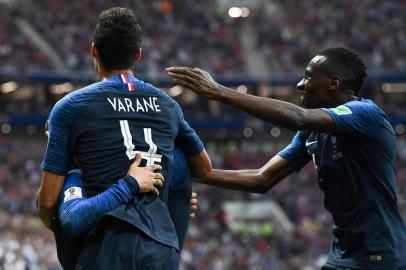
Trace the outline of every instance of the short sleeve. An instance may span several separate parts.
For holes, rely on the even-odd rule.
[[[298,131],[294,137],[289,145],[284,149],[278,153],[279,156],[285,159],[298,171],[305,165],[310,161],[310,157],[306,147],[305,143],[309,135],[309,131]]]
[[[344,133],[348,134],[351,133],[355,133],[365,135],[373,139],[378,133],[380,125],[382,121],[383,113],[373,102],[369,101],[353,101],[339,106],[335,108],[329,109],[322,109],[325,111],[332,117],[334,121],[336,126],[337,134]]]
[[[190,181],[191,181],[190,174],[190,169],[188,163],[186,154],[179,146],[175,145],[173,152],[173,160],[174,158],[173,167],[173,171],[172,178],[169,184],[170,184],[170,189],[172,190],[176,190],[184,187],[191,184]]]
[[[74,107],[69,105],[69,100],[64,98],[57,103],[55,105],[51,112],[49,119],[49,126],[48,124],[49,133],[48,142],[44,158],[41,165],[41,169],[60,175],[66,175],[68,169],[71,162],[71,156],[69,148],[71,136],[74,130],[75,123],[78,123],[77,114]]]
[[[179,126],[178,133],[175,140],[175,144],[181,147],[189,157],[198,155],[203,151],[204,147],[202,142],[194,130],[189,125],[185,120],[182,112],[178,104],[175,102],[175,108],[177,112],[180,122],[179,121]]]

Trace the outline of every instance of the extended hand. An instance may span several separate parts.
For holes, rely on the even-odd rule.
[[[171,67],[164,69],[170,77],[172,77],[173,82],[183,86],[189,88],[198,94],[202,95],[210,99],[215,99],[221,96],[221,85],[216,82],[208,72],[197,67],[193,69],[188,67]]]
[[[157,195],[159,195],[158,187],[159,188],[163,187],[164,178],[162,174],[154,172],[157,170],[162,170],[162,167],[159,165],[153,165],[145,167],[139,167],[141,160],[141,155],[137,153],[135,160],[129,168],[127,175],[134,177],[137,181],[140,188],[141,193],[153,192]]]
[[[197,193],[193,192],[192,191],[192,196],[190,201],[189,216],[190,218],[194,218],[196,215],[198,203],[197,197]]]

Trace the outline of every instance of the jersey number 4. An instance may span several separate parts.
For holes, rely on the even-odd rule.
[[[157,154],[157,148],[156,144],[152,141],[152,133],[151,128],[143,128],[145,142],[149,145],[149,149],[147,152],[143,151],[136,151],[134,145],[132,141],[132,137],[127,120],[120,120],[121,131],[126,149],[126,154],[129,160],[134,159],[137,153],[140,153],[142,159],[146,160],[147,166],[157,163],[161,163],[162,155]]]

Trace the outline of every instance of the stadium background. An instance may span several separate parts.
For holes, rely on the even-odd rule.
[[[264,123],[229,107],[200,98],[188,90],[173,86],[162,70],[166,67],[176,65],[198,66],[208,70],[222,83],[243,92],[297,102],[294,85],[299,81],[310,58],[322,49],[331,46],[344,45],[359,51],[369,67],[369,77],[364,89],[364,97],[372,98],[387,112],[398,135],[397,168],[398,172],[399,204],[403,217],[406,218],[406,141],[405,137],[406,45],[406,2],[402,0],[383,1],[379,0],[352,1],[348,0],[311,1],[299,0],[253,0],[249,1],[227,0],[186,1],[164,0],[137,1],[101,0],[0,0],[0,269],[59,269],[52,235],[40,223],[35,214],[34,195],[39,185],[41,172],[39,166],[46,144],[42,126],[53,104],[66,93],[96,80],[89,51],[95,24],[100,11],[116,5],[126,6],[135,10],[143,29],[143,59],[135,68],[137,77],[150,81],[165,90],[181,104],[187,119],[203,139],[216,168],[238,169],[259,167],[288,143],[293,134],[287,130]],[[323,261],[331,239],[331,217],[323,208],[323,196],[318,188],[313,167],[309,165],[264,195],[235,192],[199,185],[193,185],[199,197],[199,208],[197,218],[191,221],[187,240],[182,256],[182,269],[253,269],[317,269]]]

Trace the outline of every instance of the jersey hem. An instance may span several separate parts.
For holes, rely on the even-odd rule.
[[[66,176],[66,171],[63,171],[57,168],[51,166],[41,165],[40,167],[43,171],[47,171],[55,174],[61,176]]]
[[[179,252],[180,252],[180,250],[178,244],[172,244],[174,243],[170,240],[166,241],[161,239],[162,238],[157,237],[150,233],[141,226],[137,226],[136,224],[129,222],[126,220],[114,214],[110,213],[109,213],[105,215],[108,216],[110,216],[116,218],[129,224],[135,227],[141,231],[143,233],[152,239],[164,245],[174,248]]]

